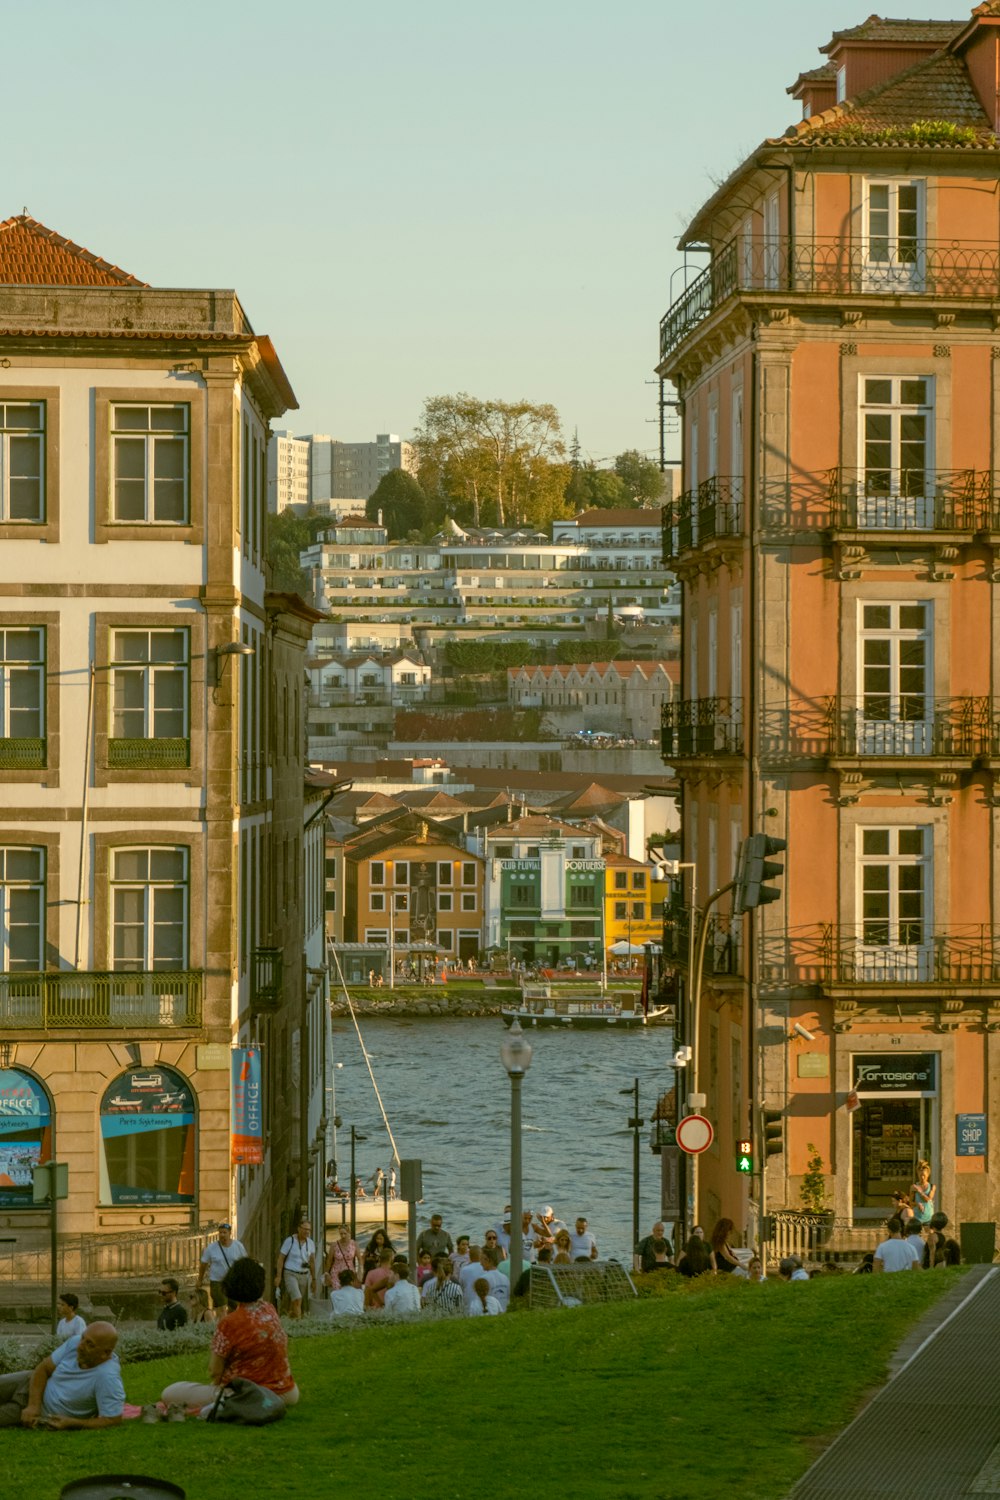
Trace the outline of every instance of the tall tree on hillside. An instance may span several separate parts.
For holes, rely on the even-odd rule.
[[[552,404],[479,399],[461,391],[458,395],[427,398],[415,440],[423,479],[433,493],[445,501],[464,502],[471,508],[473,524],[479,525],[487,508],[498,526],[524,522],[538,524],[561,512],[568,473],[558,413]]]
[[[428,516],[427,498],[421,485],[413,475],[402,469],[395,469],[384,475],[373,493],[366,502],[365,515],[370,520],[377,521],[380,511],[390,539],[394,540],[404,538],[412,531],[420,530],[426,523]]]
[[[307,511],[303,516],[287,509],[279,513],[268,513],[265,528],[266,557],[270,570],[269,586],[279,592],[295,592],[308,596],[310,585],[309,577],[301,567],[299,560],[300,553],[312,544],[319,532],[331,524],[329,517],[314,511]]]
[[[657,464],[637,450],[625,450],[615,458],[614,471],[622,480],[632,504],[659,503],[663,488],[663,476]]]

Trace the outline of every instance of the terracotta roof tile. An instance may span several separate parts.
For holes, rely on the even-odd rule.
[[[0,222],[0,285],[81,286],[123,286],[144,287],[148,285],[41,224],[25,213]]]
[[[944,122],[962,128],[972,128],[976,133],[975,146],[996,147],[996,138],[963,64],[953,56],[937,53],[916,63],[890,80],[849,101],[827,110],[791,128],[786,134],[785,141],[810,145],[826,142],[833,144],[844,134],[856,141],[869,131],[874,138],[886,130],[903,129],[920,121]],[[947,144],[928,139],[927,145]],[[919,145],[919,140],[906,144]]]
[[[629,508],[595,508],[578,514],[572,519],[578,527],[640,526],[651,527],[660,525],[660,507],[631,507]]]
[[[943,48],[967,23],[963,20],[928,20],[881,17],[873,14],[857,26],[834,32],[830,42],[819,49],[824,54],[833,51],[840,42],[880,42],[893,44],[918,43],[934,43]]]

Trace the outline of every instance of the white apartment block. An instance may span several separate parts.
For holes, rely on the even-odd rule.
[[[290,507],[303,511],[310,506],[339,518],[346,504],[366,501],[386,474],[397,469],[416,473],[416,458],[414,446],[392,433],[378,434],[372,443],[347,443],[325,434],[294,435],[289,432],[276,433],[269,457],[268,484],[268,504],[273,513]]]
[[[512,708],[544,708],[553,723],[566,730],[585,729],[629,735],[638,740],[659,739],[662,706],[672,701],[679,674],[679,664],[674,661],[623,660],[563,665],[529,665],[508,669],[508,702]]]

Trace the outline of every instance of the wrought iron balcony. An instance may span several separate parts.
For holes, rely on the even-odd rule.
[[[131,972],[113,971],[56,971],[40,973],[8,973],[0,975],[0,1029],[74,1030],[117,1029],[125,1032],[166,1027],[196,1028],[201,1026],[203,982],[201,971],[160,970]]]
[[[901,694],[894,698],[884,695],[869,695],[862,699],[825,698],[795,701],[786,706],[766,708],[761,715],[760,753],[766,759],[901,759],[912,760],[945,759],[968,761],[989,752],[992,744],[1000,745],[1000,714],[990,715],[989,698],[977,696],[933,698],[920,694]]]
[[[664,506],[662,519],[663,561],[667,565],[688,551],[720,541],[742,537],[744,529],[743,479],[739,477],[712,477]]]
[[[110,738],[107,743],[108,766],[115,768],[139,769],[146,768],[185,768],[190,762],[189,739],[180,737],[164,738]]]
[[[872,921],[852,926],[816,925],[777,936],[762,936],[760,951],[760,980],[763,985],[779,988],[879,987],[1000,985],[1000,928],[991,925],[965,924],[943,927],[912,920],[898,923]]]
[[[944,532],[971,535],[989,524],[989,476],[970,469],[943,470],[917,469],[852,469],[837,467],[814,473],[802,473],[783,479],[767,478],[762,484],[760,510],[761,523],[767,532],[851,533],[875,540],[879,533],[891,533],[894,539],[902,535]],[[1000,518],[1000,486],[995,511]]]
[[[0,769],[41,769],[46,767],[46,742],[44,738],[0,738]]]
[[[283,971],[283,949],[275,947],[261,947],[253,950],[251,956],[251,1009],[261,1012],[273,1012],[279,1010],[282,999]]]
[[[743,754],[742,700],[714,697],[678,700],[663,707],[661,717],[661,754],[668,761],[704,756],[708,757]]]
[[[923,297],[989,300],[1000,296],[1000,251],[996,243],[930,241],[922,238],[900,239],[894,244],[858,236],[853,243],[845,237],[803,239],[783,237],[749,243],[735,239],[718,249],[710,263],[671,306],[660,324],[660,356],[664,358],[701,322],[737,293],[790,294],[837,298],[852,295],[864,296]]]
[[[708,919],[709,926],[704,955],[703,974],[713,976],[739,976],[742,972],[742,921],[723,914],[711,914]],[[663,928],[663,966],[686,972],[688,967],[690,936],[690,905],[676,904],[665,909]]]

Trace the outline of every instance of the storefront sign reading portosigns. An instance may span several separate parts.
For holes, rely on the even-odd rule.
[[[936,1053],[916,1054],[899,1053],[855,1056],[853,1060],[853,1089],[862,1095],[898,1093],[934,1095],[937,1088]]]

